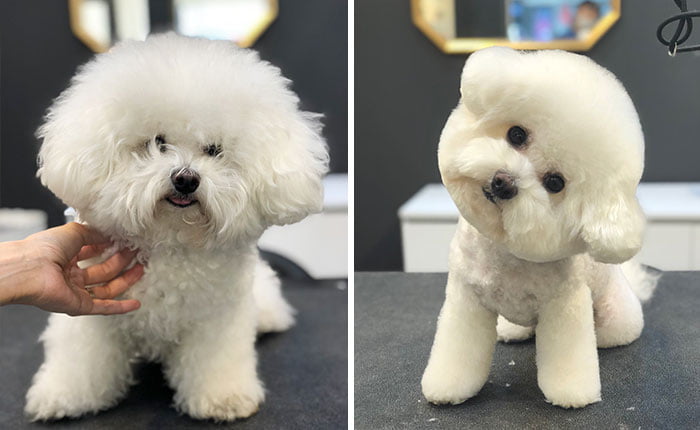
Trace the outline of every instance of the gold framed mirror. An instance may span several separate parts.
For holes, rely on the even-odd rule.
[[[528,50],[537,49],[560,49],[572,51],[588,51],[621,17],[621,0],[415,0],[411,0],[411,12],[413,23],[442,51],[449,54],[468,53],[491,46],[506,46],[516,49]]]
[[[68,0],[69,6],[71,29],[76,36],[94,52],[105,52],[116,42],[126,39],[144,40],[150,33],[172,31],[185,35],[205,37],[211,39],[231,40],[242,47],[251,47],[278,16],[278,0],[273,0]]]

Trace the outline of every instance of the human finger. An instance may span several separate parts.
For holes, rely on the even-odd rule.
[[[93,299],[93,306],[89,314],[96,315],[106,315],[121,314],[133,311],[140,308],[140,302],[134,299],[122,300],[113,300]]]
[[[124,293],[127,289],[138,281],[142,276],[144,272],[144,267],[140,264],[136,264],[136,265],[117,278],[104,285],[92,287],[89,289],[95,297],[101,299],[112,299]]]
[[[113,244],[110,242],[105,242],[99,244],[91,245],[87,245],[82,247],[77,256],[78,261],[86,260],[100,255]]]
[[[84,274],[84,279],[85,285],[98,284],[110,281],[116,277],[133,259],[138,251],[125,249],[117,253],[108,259],[103,263],[91,266],[85,269]]]

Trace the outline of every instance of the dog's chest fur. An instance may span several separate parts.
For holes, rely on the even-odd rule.
[[[169,347],[179,342],[187,331],[195,329],[213,315],[217,315],[221,312],[234,312],[236,303],[246,294],[250,294],[252,270],[256,257],[254,251],[237,251],[233,252],[207,251],[200,249],[157,248],[150,251],[144,275],[140,281],[128,290],[125,296],[138,299],[142,304],[139,310],[116,319],[122,332],[139,353],[154,358],[166,352]]]
[[[482,235],[464,219],[460,219],[459,225],[451,246],[450,261],[450,271],[460,278],[466,289],[470,287],[484,306],[490,310],[499,313],[512,322],[522,325],[529,326],[536,324],[540,305],[563,293],[577,285],[575,277],[584,275],[590,259],[585,254],[550,263],[534,263],[516,258],[505,249]]]

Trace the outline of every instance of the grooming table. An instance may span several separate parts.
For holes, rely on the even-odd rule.
[[[32,307],[12,305],[0,308],[0,429],[47,428],[101,429],[105,428],[134,429],[214,428],[257,429],[342,429],[347,427],[347,290],[345,281],[311,281],[283,280],[283,292],[298,312],[296,325],[287,332],[262,336],[258,341],[259,372],[267,391],[266,400],[257,414],[247,419],[228,424],[217,424],[212,421],[198,421],[179,414],[171,407],[173,392],[163,379],[160,364],[138,365],[136,376],[139,381],[116,407],[93,416],[87,416],[77,420],[63,419],[52,425],[28,422],[23,415],[24,397],[33,375],[42,361],[43,353],[37,338],[45,326],[47,313]]]
[[[457,406],[435,406],[428,403],[421,393],[420,380],[430,352],[438,314],[443,302],[447,274],[358,273],[355,277],[355,425],[357,429],[440,429],[463,428],[496,429],[572,428],[591,429],[677,429],[698,428],[700,418],[700,272],[665,272],[654,296],[644,307],[646,326],[640,339],[628,346],[599,350],[602,401],[581,409],[564,409],[547,404],[536,383],[535,344],[533,339],[521,343],[497,345],[489,379],[478,395]]]

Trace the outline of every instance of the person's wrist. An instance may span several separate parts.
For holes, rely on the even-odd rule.
[[[40,281],[41,277],[37,269],[41,267],[41,256],[37,254],[36,250],[29,246],[26,240],[0,243],[0,272],[4,275],[0,275],[0,304],[21,304],[32,303],[40,293]]]

